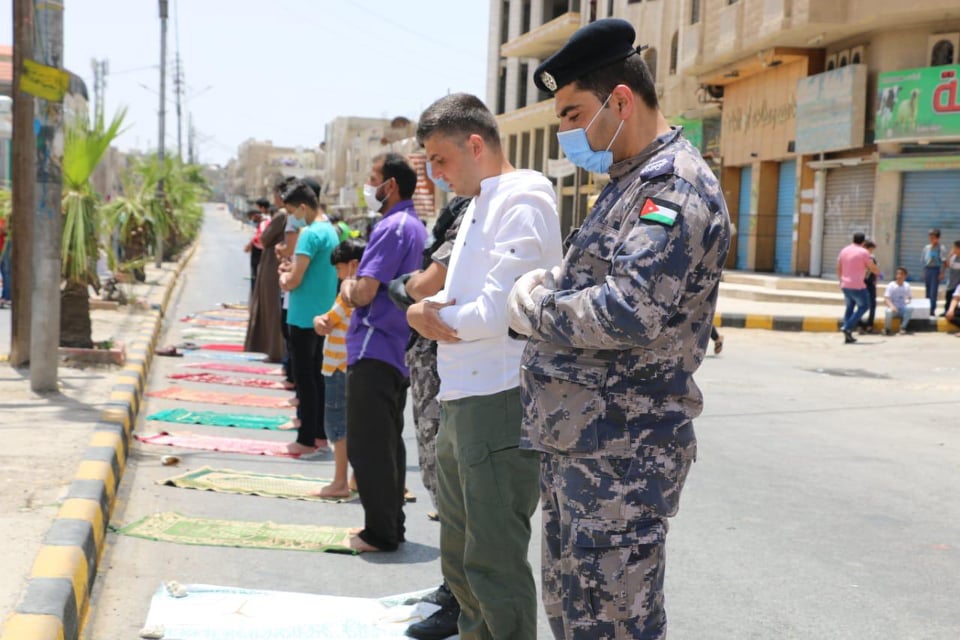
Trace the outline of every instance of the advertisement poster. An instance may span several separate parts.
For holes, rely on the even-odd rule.
[[[881,73],[878,79],[875,140],[880,141],[903,141],[950,138],[960,138],[960,79],[960,64]]]

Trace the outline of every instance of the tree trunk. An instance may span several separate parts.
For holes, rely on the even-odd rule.
[[[61,347],[93,348],[88,286],[84,284],[68,282],[61,292],[60,343]]]

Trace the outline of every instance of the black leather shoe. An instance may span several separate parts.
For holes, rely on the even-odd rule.
[[[847,332],[844,332],[845,338],[845,344],[851,344],[857,342],[857,339],[851,334],[853,333],[849,331],[845,331]]]
[[[435,590],[419,598],[412,598],[405,601],[404,605],[410,605],[422,602],[434,604],[442,608],[452,604],[456,604],[456,599],[445,582]]]
[[[408,627],[405,633],[409,637],[419,640],[442,640],[458,633],[458,627],[457,623],[460,612],[459,604],[455,600],[453,604],[443,607],[426,619]]]

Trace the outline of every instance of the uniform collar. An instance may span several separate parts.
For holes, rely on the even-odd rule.
[[[671,130],[657,137],[644,149],[637,155],[617,162],[610,167],[609,172],[610,177],[615,180],[620,178],[630,173],[645,164],[665,147],[676,141],[682,131],[682,127],[671,127]]]

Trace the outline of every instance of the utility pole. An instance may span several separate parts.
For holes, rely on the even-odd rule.
[[[13,63],[12,202],[10,221],[11,263],[12,297],[10,362],[14,366],[25,366],[30,360],[30,331],[31,319],[33,218],[35,213],[34,195],[36,151],[35,136],[33,125],[35,104],[33,96],[19,89],[24,66],[23,61],[33,57],[33,0],[13,0],[13,23],[14,32]]]
[[[94,123],[103,120],[105,111],[105,95],[106,77],[109,72],[109,64],[107,59],[100,60],[92,59],[91,62],[94,74]]]
[[[35,193],[37,210],[34,222],[34,239],[31,332],[30,369],[31,389],[35,392],[52,392],[57,390],[60,318],[61,246],[62,141],[63,113],[62,95],[57,99],[37,98],[37,157]],[[34,0],[34,60],[49,67],[63,70],[63,3],[53,0]]]
[[[182,99],[184,88],[184,83],[182,63],[178,52],[176,56],[174,82],[176,102],[177,130],[178,159],[182,162],[183,158],[182,129],[181,118]]]
[[[168,7],[168,0],[159,0],[159,10],[161,25],[160,95],[159,100],[159,129],[157,157],[160,171],[163,176],[165,161],[165,124],[166,52]],[[164,245],[163,234],[157,229],[155,266],[159,268],[162,264]],[[164,199],[164,181],[161,176],[157,188],[157,197],[162,207]]]
[[[193,164],[196,162],[195,145],[195,131],[192,118],[192,113],[188,113],[188,163]]]

